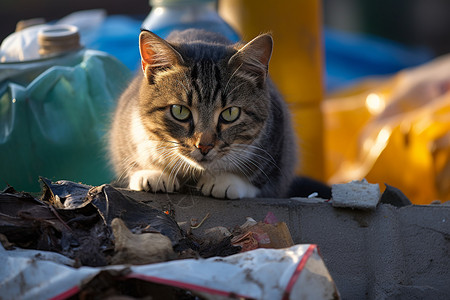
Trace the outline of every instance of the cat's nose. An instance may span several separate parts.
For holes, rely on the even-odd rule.
[[[196,145],[195,143],[195,147],[199,149],[202,155],[207,155],[209,151],[213,148],[213,145],[212,144],[208,144],[204,145],[204,144],[197,143]]]

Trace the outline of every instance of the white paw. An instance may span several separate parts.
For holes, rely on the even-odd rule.
[[[258,188],[254,187],[248,180],[239,176],[229,173],[226,173],[213,176],[210,174],[206,174],[201,177],[197,185],[198,189],[206,196],[211,196],[217,198],[237,199],[244,198],[251,198],[256,197],[257,193],[259,192]]]
[[[171,193],[179,189],[179,181],[175,178],[171,178],[165,173],[161,171],[157,170],[141,170],[134,173],[130,176],[129,184],[129,188],[133,190],[141,191],[166,192]]]

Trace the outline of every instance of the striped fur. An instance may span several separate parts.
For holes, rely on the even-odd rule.
[[[120,98],[114,117],[109,137],[111,159],[119,182],[124,182],[130,188],[139,190],[173,192],[188,184],[195,184],[204,195],[220,198],[265,197],[284,197],[293,177],[296,160],[296,148],[289,114],[285,104],[267,75],[268,65],[272,50],[272,37],[263,34],[247,44],[232,44],[219,35],[197,30],[188,30],[181,32],[175,32],[165,41],[150,32],[143,31],[140,36],[140,45],[143,73],[138,75]],[[182,105],[190,111],[188,119],[180,120],[173,114],[180,110]],[[232,107],[237,119],[230,122],[224,118]]]

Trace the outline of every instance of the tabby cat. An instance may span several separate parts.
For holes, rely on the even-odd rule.
[[[233,44],[219,34],[191,29],[173,32],[166,41],[149,31],[142,31],[139,38],[139,45],[142,62],[142,70],[120,98],[114,116],[109,138],[109,145],[112,163],[119,182],[125,183],[129,189],[172,193],[185,186],[195,187],[205,196],[233,199],[247,197],[284,197],[293,178],[296,161],[296,146],[288,109],[268,76],[268,65],[272,53],[273,41],[270,34],[262,34],[246,44]]]

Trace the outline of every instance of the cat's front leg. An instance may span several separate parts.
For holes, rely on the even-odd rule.
[[[211,196],[217,198],[235,199],[246,198],[252,198],[257,196],[259,189],[252,185],[247,179],[231,173],[216,174],[218,175],[205,174],[201,177],[197,185],[198,189],[206,196]]]
[[[133,190],[142,191],[165,192],[172,193],[179,189],[179,183],[177,178],[172,177],[162,171],[158,170],[141,170],[137,171],[130,176],[129,184],[129,188]]]

